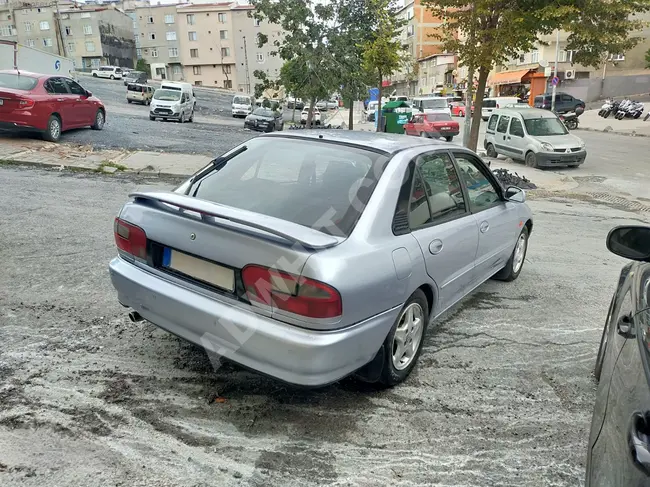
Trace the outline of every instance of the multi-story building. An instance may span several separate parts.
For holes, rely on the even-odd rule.
[[[177,12],[177,5],[171,5],[153,6],[148,5],[137,7],[129,13],[133,19],[133,26],[138,58],[144,59],[150,66],[152,79],[169,79],[178,81],[183,79],[183,73],[180,56],[182,47],[180,24],[184,20]]]
[[[433,54],[418,60],[419,92],[423,94],[452,94],[454,90],[457,77],[457,57],[453,54],[441,53],[443,54]]]
[[[32,2],[10,1],[0,5],[0,38],[15,41],[23,45],[69,57],[74,61],[77,69],[91,69],[104,64],[110,64],[133,68],[136,54],[131,19],[122,11],[112,7],[84,6],[62,1],[57,4],[51,1]]]

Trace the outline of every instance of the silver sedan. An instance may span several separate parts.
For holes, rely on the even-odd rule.
[[[416,364],[427,328],[438,316],[492,276],[510,282],[522,271],[533,221],[522,189],[502,187],[482,160],[471,151],[434,140],[363,132],[302,131],[262,135],[217,158],[173,192],[134,192],[115,220],[114,231],[118,254],[110,263],[110,275],[120,303],[132,309],[132,320],[144,319],[174,334],[251,369],[293,384],[316,386],[327,384],[351,375],[392,386],[406,379]]]

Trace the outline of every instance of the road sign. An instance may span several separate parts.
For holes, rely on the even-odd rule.
[[[54,64],[55,70],[58,71],[60,70],[61,64],[60,60],[56,60]]]
[[[554,76],[552,80],[552,85],[556,86],[558,85],[560,80],[559,79],[557,76]]]

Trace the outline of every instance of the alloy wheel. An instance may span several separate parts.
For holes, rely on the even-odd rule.
[[[419,303],[415,302],[403,310],[393,337],[392,354],[392,363],[395,369],[400,370],[404,370],[411,364],[415,357],[419,348],[422,339],[424,327],[424,313],[422,308]]]
[[[519,272],[523,264],[526,252],[527,240],[526,236],[522,233],[519,238],[516,245],[513,258],[513,270],[515,274]]]

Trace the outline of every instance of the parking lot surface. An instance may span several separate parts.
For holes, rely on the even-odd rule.
[[[517,282],[487,282],[429,330],[417,369],[403,385],[385,391],[349,380],[321,389],[298,389],[226,364],[215,371],[204,351],[146,323],[132,324],[118,303],[108,277],[107,264],[116,253],[112,233],[113,218],[131,191],[148,187],[170,189],[177,181],[139,180],[132,176],[99,176],[0,166],[0,207],[13,209],[0,215],[2,262],[0,288],[0,484],[4,486],[56,485],[193,486],[431,485],[450,486],[582,486],[587,437],[595,390],[592,370],[606,312],[623,261],[605,250],[605,237],[611,226],[640,219],[638,214],[602,203],[597,206],[575,200],[535,197],[528,201],[536,217],[526,264]]]

